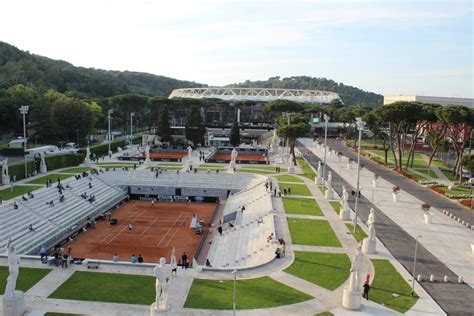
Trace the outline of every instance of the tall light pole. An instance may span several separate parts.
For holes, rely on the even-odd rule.
[[[131,149],[134,149],[132,148],[133,146],[133,118],[135,115],[134,111],[133,113],[132,111],[130,114],[130,141]]]
[[[327,145],[327,138],[328,122],[330,118],[327,114],[324,114],[325,128],[324,148],[323,164],[322,175],[322,181],[324,186],[325,180],[325,175],[326,163]]]
[[[422,237],[422,235],[417,235],[416,238],[415,248],[414,257],[413,265],[412,280],[412,290],[411,295],[414,296],[414,287],[415,281],[416,269],[417,251],[418,243],[418,239]]]
[[[233,293],[233,315],[235,316],[236,314],[236,282],[237,272],[238,272],[235,268],[232,272],[232,273],[234,276]]]
[[[25,176],[25,180],[28,176],[27,162],[26,155],[27,140],[26,129],[26,115],[28,112],[29,108],[30,107],[25,105],[20,107],[20,112],[23,116],[23,127],[24,145],[24,160]]]
[[[354,219],[354,234],[356,233],[357,221],[358,202],[360,187],[360,163],[361,143],[362,131],[365,125],[365,123],[360,117],[356,117],[356,124],[359,132],[358,145],[358,150],[357,171],[357,176],[356,193],[354,210],[355,214]]]
[[[111,115],[113,112],[112,108],[111,110],[110,108],[108,111],[108,153],[110,157],[111,153]]]

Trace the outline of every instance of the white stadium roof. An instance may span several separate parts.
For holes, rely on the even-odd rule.
[[[329,103],[335,99],[340,99],[339,95],[333,92],[314,90],[290,89],[256,88],[222,87],[208,87],[206,88],[186,88],[173,90],[169,97],[170,98],[178,97],[187,98],[194,98],[198,99],[205,98],[216,98],[228,101],[243,101],[247,100],[252,101],[267,102],[282,99],[302,103]]]

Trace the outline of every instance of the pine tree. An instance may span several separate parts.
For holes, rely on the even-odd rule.
[[[162,142],[171,142],[172,140],[172,132],[169,121],[170,121],[168,108],[166,106],[164,107],[163,107],[159,114],[157,128],[157,135],[160,137]]]
[[[239,126],[236,120],[234,120],[231,130],[230,135],[230,144],[234,147],[236,147],[240,145],[240,133]]]
[[[205,126],[203,125],[202,118],[199,107],[193,106],[187,117],[187,121],[185,126],[185,130],[186,138],[190,141],[195,145],[200,144],[204,145],[204,136],[206,132]]]

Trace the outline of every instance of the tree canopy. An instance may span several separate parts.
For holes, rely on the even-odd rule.
[[[288,142],[290,149],[290,153],[293,159],[293,164],[296,165],[296,160],[294,148],[295,148],[295,143],[297,138],[306,136],[309,132],[309,124],[307,118],[300,114],[295,113],[288,115],[283,115],[277,119],[277,135],[288,140]]]

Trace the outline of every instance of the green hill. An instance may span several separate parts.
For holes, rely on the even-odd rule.
[[[26,52],[4,42],[0,42],[0,89],[9,87],[18,84],[31,85],[41,88],[51,88],[62,93],[66,92],[70,95],[82,98],[108,97],[121,94],[132,93],[154,96],[168,96],[173,89],[185,87],[198,87],[203,85],[194,82],[177,80],[172,78],[145,73],[125,71],[126,72],[104,70],[91,68],[77,67],[65,61],[55,60]]]
[[[247,87],[270,88],[299,89],[310,89],[337,92],[345,105],[353,106],[358,105],[363,105],[372,107],[382,105],[383,103],[383,96],[375,93],[365,91],[355,87],[345,85],[326,78],[316,78],[305,76],[296,76],[287,78],[273,77],[263,81],[246,81],[242,83],[228,85],[230,86]]]

